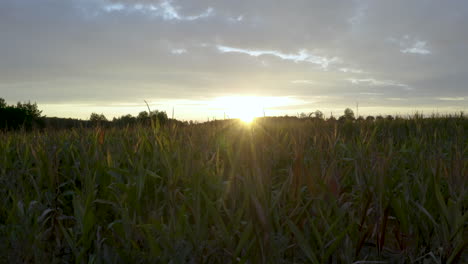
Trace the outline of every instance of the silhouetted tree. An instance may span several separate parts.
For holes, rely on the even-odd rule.
[[[137,118],[139,122],[143,122],[147,120],[148,120],[149,116],[149,115],[147,111],[143,111],[139,113],[137,117]]]
[[[29,102],[25,103],[18,102],[16,108],[24,110],[28,115],[34,118],[39,118],[41,115],[42,111],[39,110],[37,105],[36,103],[32,104],[28,101]]]
[[[319,111],[321,110],[316,110],[314,113],[315,118],[322,120],[324,119],[324,115],[323,112]]]
[[[353,110],[349,109],[351,108],[346,108],[344,111],[344,117],[348,120],[354,120],[355,118]]]
[[[162,125],[166,124],[168,120],[168,117],[166,113],[167,112],[161,111],[155,110],[157,111],[152,111],[150,114],[150,116],[152,119],[157,121]]]
[[[107,122],[107,118],[103,114],[99,114],[92,112],[89,119],[91,123],[95,126],[99,126],[102,125]]]
[[[138,114],[137,119],[140,122],[146,124],[150,124],[150,120],[156,121],[160,123],[158,124],[166,124],[168,120],[168,116],[167,116],[166,112],[162,111],[154,110],[156,111],[151,111],[149,114],[147,111],[143,111]]]
[[[0,99],[0,108],[6,108],[7,106],[5,99],[1,98]]]
[[[36,103],[25,102],[25,103],[18,102],[16,106],[12,105],[8,106],[3,98],[0,98],[0,129],[16,129],[23,128],[29,130],[35,127],[44,127],[44,122],[41,116],[42,111],[39,110]]]
[[[129,125],[133,125],[136,123],[137,119],[131,115],[129,114],[122,116],[118,118],[114,118],[112,122],[116,125],[121,127]]]

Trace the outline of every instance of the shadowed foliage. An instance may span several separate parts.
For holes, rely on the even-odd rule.
[[[467,263],[468,209],[468,121],[463,115],[425,118],[416,115],[408,118],[350,121],[342,122],[332,119],[284,117],[262,118],[247,126],[235,120],[217,121],[196,125],[161,124],[143,125],[121,128],[88,128],[55,131],[0,133],[0,236],[0,254],[7,263],[47,262],[104,263],[381,263]]]

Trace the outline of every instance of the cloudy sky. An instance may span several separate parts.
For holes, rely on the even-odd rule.
[[[295,114],[319,109],[328,114],[340,115],[345,107],[355,108],[358,101],[360,114],[400,114],[413,113],[418,110],[424,113],[466,111],[468,104],[468,0],[442,0],[293,0],[289,1],[263,0],[236,1],[188,0],[0,0],[0,95],[10,103],[28,100],[35,101],[47,116],[88,118],[91,112],[104,113],[108,118],[128,113],[135,115],[146,108],[143,99],[153,108],[167,111],[170,116],[174,107],[176,118],[202,120],[215,117],[222,119],[224,103],[235,97],[240,105],[245,101],[251,104],[255,95],[267,114]]]

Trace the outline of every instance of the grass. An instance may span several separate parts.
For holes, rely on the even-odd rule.
[[[417,116],[405,119],[351,122],[325,121],[312,119],[276,118],[259,119],[249,127],[234,121],[221,121],[189,126],[174,126],[130,127],[123,129],[81,129],[57,131],[0,133],[0,254],[4,263],[265,263],[467,263],[468,233],[468,120],[462,116],[424,118]]]

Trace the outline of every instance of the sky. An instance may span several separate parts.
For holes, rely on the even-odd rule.
[[[468,110],[468,0],[441,0],[294,0],[288,1],[268,0],[182,0],[0,0],[0,96],[11,104],[21,101],[37,102],[44,115],[87,119],[92,112],[103,113],[109,118],[126,114],[136,115],[148,107],[164,111],[178,119],[191,120],[221,119],[230,114],[235,117],[237,109],[255,109],[267,115],[294,115],[321,110],[326,115],[341,115],[347,106],[362,115],[375,114],[448,113]]]

